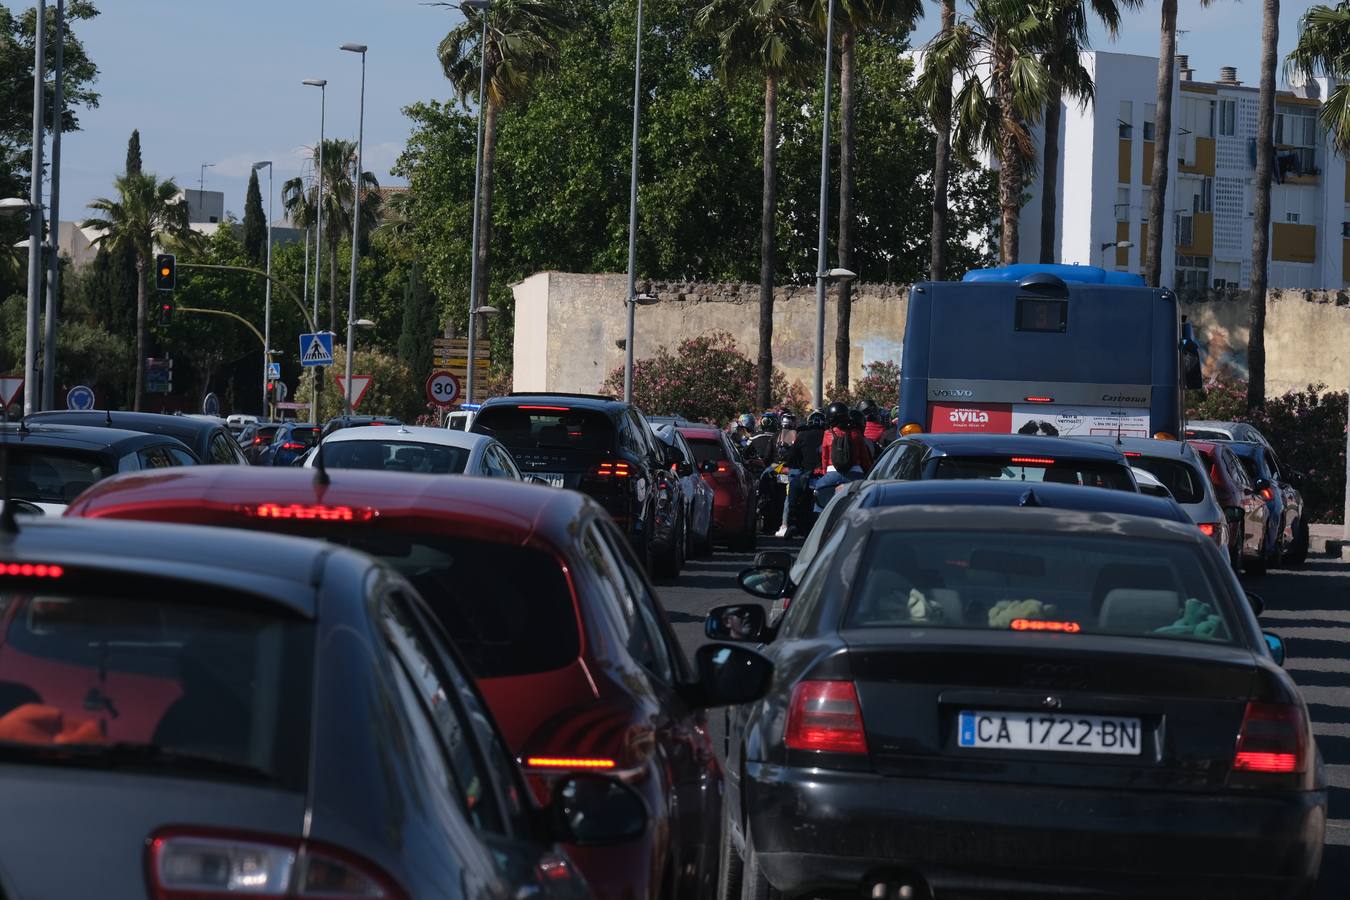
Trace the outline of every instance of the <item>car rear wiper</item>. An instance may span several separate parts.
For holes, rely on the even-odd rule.
[[[263,768],[244,762],[210,755],[178,750],[157,745],[126,742],[107,744],[30,744],[0,741],[0,757],[34,762],[67,763],[103,768],[119,768],[123,767],[157,769],[226,776],[253,781],[274,781],[274,776]]]

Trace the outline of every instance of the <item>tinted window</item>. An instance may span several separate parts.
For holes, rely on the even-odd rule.
[[[593,524],[583,537],[583,548],[603,581],[605,598],[613,602],[611,613],[616,614],[628,653],[634,660],[654,674],[670,680],[670,662],[664,647],[643,616],[636,598],[625,579],[619,561],[619,555]]]
[[[513,479],[518,477],[514,467],[501,449],[495,446],[488,446],[484,455],[487,473],[491,477],[506,478]]]
[[[295,427],[278,434],[277,439],[287,443],[299,444],[304,448],[312,447],[318,440],[320,429],[316,427]]]
[[[187,452],[181,449],[172,447],[167,447],[166,451],[176,466],[189,466],[196,465],[197,461]]]
[[[210,463],[218,465],[237,465],[239,461],[237,446],[230,446],[233,442],[222,433],[218,433],[212,437],[209,445]]]
[[[1146,470],[1155,476],[1170,491],[1177,502],[1184,504],[1202,503],[1206,498],[1201,474],[1189,462],[1158,457],[1141,456],[1131,457],[1130,462],[1132,466]]]
[[[5,634],[0,649],[0,741],[42,746],[86,744],[95,758],[101,746],[108,754],[142,752],[146,765],[210,774],[210,767],[170,756],[183,753],[218,761],[217,774],[231,774],[229,767],[239,767],[238,774],[301,786],[306,762],[305,735],[311,684],[312,627],[306,623],[256,609],[247,598],[221,594],[219,605],[184,602],[185,587],[174,586],[160,599],[157,589],[142,587],[127,594],[0,594]],[[166,751],[157,760],[146,747]]]
[[[615,442],[615,428],[608,415],[600,411],[559,406],[539,406],[523,405],[518,407],[506,406],[491,407],[480,412],[474,423],[473,431],[491,435],[512,450],[553,449],[598,451],[613,449]]]
[[[455,643],[476,678],[490,678],[531,674],[562,668],[578,658],[580,647],[575,609],[570,588],[557,560],[543,551],[493,542],[388,533],[324,530],[322,536],[383,560],[412,583]]]
[[[688,443],[698,463],[702,463],[710,461],[717,462],[725,461],[727,457],[720,441],[713,439],[707,439],[689,438]]]
[[[98,455],[35,446],[9,445],[7,471],[0,471],[0,482],[8,480],[8,492],[11,497],[35,502],[68,503],[89,486],[114,472]]]
[[[145,470],[173,467],[175,463],[163,447],[152,447],[140,450],[137,454],[140,469]]]
[[[648,669],[669,683],[673,683],[675,676],[675,665],[673,653],[665,642],[665,631],[661,623],[662,615],[646,579],[637,566],[627,542],[612,524],[606,523],[602,530],[609,549],[617,561],[628,594],[624,604],[625,610],[629,608],[629,598],[638,618],[632,622],[635,634],[640,626],[645,633],[647,644],[638,651],[647,657],[639,659]]]
[[[846,618],[848,627],[883,627],[962,628],[1025,632],[1104,634],[1231,643],[1236,629],[1198,546],[1117,535],[1079,536],[1067,532],[1053,534],[895,531],[874,533]]]
[[[322,451],[325,467],[338,468],[395,471],[429,474],[457,474],[463,472],[470,456],[467,449],[411,441],[358,439],[360,440],[335,440],[325,443]]]
[[[974,458],[959,458],[943,457],[937,461],[935,479],[971,479],[1053,483],[1083,485],[1134,492],[1135,486],[1127,467],[1117,464],[1070,460],[1050,461],[1046,458],[1016,457]]]

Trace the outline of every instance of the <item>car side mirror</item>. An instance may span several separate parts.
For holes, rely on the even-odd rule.
[[[739,573],[738,581],[742,589],[753,596],[769,600],[777,600],[789,593],[791,586],[788,567],[776,566],[757,566],[746,569]]]
[[[716,607],[709,612],[705,620],[705,634],[710,640],[721,641],[760,642],[767,632],[767,616],[763,607],[757,604],[741,604]]]
[[[705,460],[699,464],[698,469],[699,472],[705,474],[712,474],[717,472],[717,464],[715,460]]]
[[[790,570],[793,564],[792,556],[786,552],[773,550],[766,550],[758,553],[754,559],[754,566],[758,568],[778,568]]]
[[[693,705],[702,708],[737,705],[752,702],[761,698],[767,693],[773,674],[773,665],[765,656],[748,648],[724,644],[705,644],[695,652],[695,665],[697,680],[690,698]]]
[[[1259,617],[1264,613],[1266,606],[1264,599],[1258,594],[1251,592],[1246,592],[1246,597],[1255,615]]]
[[[688,461],[679,461],[676,465],[675,471],[681,478],[688,477],[694,474],[694,468]]]
[[[634,839],[646,832],[649,816],[645,801],[633,788],[613,778],[589,773],[578,773],[567,777],[554,784],[549,808],[553,834],[557,841],[583,846],[607,845]]]
[[[1263,636],[1272,656],[1277,664],[1283,666],[1286,660],[1286,648],[1282,639],[1276,635],[1266,632]]]

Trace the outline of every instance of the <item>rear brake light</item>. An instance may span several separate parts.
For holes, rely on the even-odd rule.
[[[1010,463],[1014,465],[1050,466],[1055,464],[1056,460],[1052,458],[1030,457],[1012,457]]]
[[[259,435],[254,437],[253,442],[254,445],[261,444],[265,438]]]
[[[16,577],[49,578],[61,578],[64,574],[64,570],[61,566],[57,565],[22,563],[0,563],[0,575]]]
[[[154,835],[148,845],[149,861],[147,876],[152,900],[214,900],[218,898],[324,898],[328,900],[359,898],[392,900],[403,897],[386,875],[364,860],[337,849],[282,837],[239,835],[210,831],[198,833],[175,830]]]
[[[378,515],[374,509],[367,507],[335,506],[319,505],[264,503],[240,506],[240,511],[251,517],[263,519],[281,519],[356,522],[366,522]]]
[[[1212,539],[1221,545],[1225,543],[1227,536],[1225,523],[1200,523],[1196,526],[1203,535]]]
[[[802,681],[794,687],[786,724],[785,743],[788,749],[865,755],[868,751],[858,697],[853,683],[845,681]]]
[[[631,476],[631,466],[627,461],[619,460],[617,461],[606,461],[601,463],[593,470],[593,474],[599,477],[605,477],[626,478]]]
[[[1036,396],[1029,396],[1024,398],[1025,402],[1034,403],[1052,403],[1055,399],[1052,397]]]
[[[727,474],[731,471],[729,462],[724,460],[719,460],[717,463],[715,474]]]
[[[281,449],[286,450],[290,450],[292,451],[305,449],[305,445],[297,442],[287,442],[283,444]]]
[[[565,412],[570,412],[572,408],[561,406],[535,405],[522,405],[516,408],[523,410],[540,411]]]
[[[1273,489],[1267,486],[1260,489],[1260,494],[1265,501],[1273,501],[1275,497]]]
[[[1306,727],[1302,710],[1298,705],[1252,701],[1248,703],[1237,742],[1233,766],[1234,772],[1273,773],[1299,773],[1305,771],[1307,762]]]
[[[1141,452],[1137,451],[1125,451],[1123,455],[1126,457],[1135,458],[1144,456]]]
[[[527,757],[525,764],[527,768],[566,769],[612,769],[617,767],[617,761],[607,758],[577,757]]]
[[[1078,622],[1070,621],[1054,621],[1023,619],[1014,619],[1010,624],[1011,629],[1015,631],[1036,631],[1068,633],[1072,634],[1081,632],[1081,626]]]

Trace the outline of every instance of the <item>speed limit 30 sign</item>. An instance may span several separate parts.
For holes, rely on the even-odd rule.
[[[459,379],[452,373],[445,371],[436,371],[428,379],[426,385],[427,397],[430,403],[445,408],[452,406],[460,396],[461,388]]]

